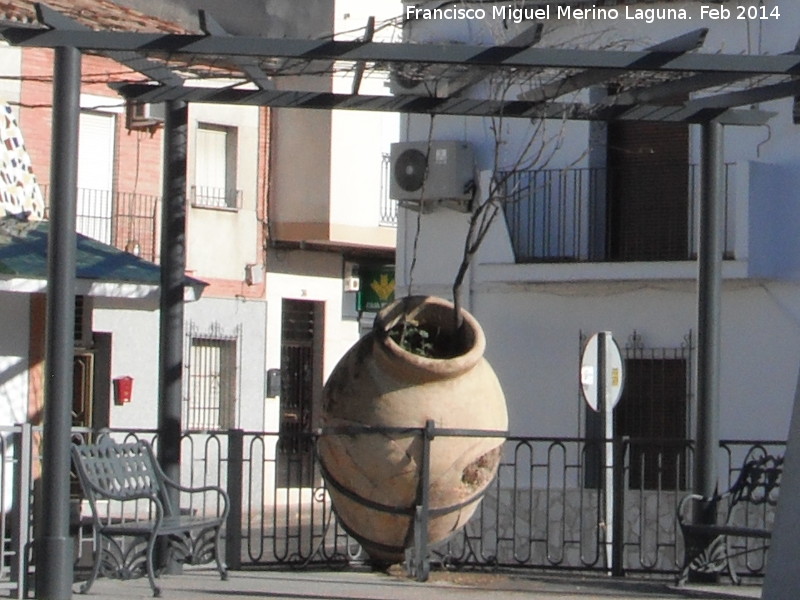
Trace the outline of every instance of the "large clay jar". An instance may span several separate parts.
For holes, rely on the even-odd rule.
[[[423,441],[420,431],[430,419],[437,429],[506,431],[508,422],[505,400],[496,375],[484,357],[485,339],[482,329],[473,316],[463,311],[463,324],[458,333],[458,354],[449,358],[430,358],[406,351],[388,335],[391,328],[404,321],[429,329],[453,330],[453,304],[433,297],[408,297],[391,304],[377,315],[373,329],[350,349],[331,374],[323,393],[323,428],[319,443],[319,455],[333,504],[341,524],[377,562],[402,561],[405,549],[413,545],[413,513],[419,499]],[[428,543],[440,542],[466,524],[498,469],[503,437],[474,435],[433,437],[430,447],[430,470]],[[416,429],[405,432],[391,431],[403,427]]]

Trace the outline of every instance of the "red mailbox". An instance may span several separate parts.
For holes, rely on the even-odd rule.
[[[114,400],[116,405],[123,405],[131,401],[132,397],[133,378],[129,376],[124,376],[113,379],[114,393]]]

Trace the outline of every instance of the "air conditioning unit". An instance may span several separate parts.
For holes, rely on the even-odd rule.
[[[390,151],[390,197],[398,201],[402,207],[429,212],[439,206],[443,206],[465,212],[470,210],[475,190],[474,155],[471,145],[465,142],[455,141],[425,141],[421,142],[405,142],[392,144]]]
[[[151,129],[162,125],[165,119],[166,108],[164,103],[155,103],[155,104],[140,102],[133,100],[128,100],[126,106],[126,127],[131,130]]]
[[[344,289],[345,292],[356,292],[360,291],[360,277],[349,276],[351,277],[345,277],[343,281]]]
[[[343,270],[343,286],[344,292],[360,292],[360,283],[359,266],[357,263],[349,262],[345,262]]]

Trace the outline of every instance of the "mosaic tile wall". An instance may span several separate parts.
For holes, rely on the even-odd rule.
[[[25,148],[22,134],[9,103],[0,101],[0,216],[27,214],[27,220],[42,220],[44,213],[44,200],[33,171],[30,157]]]

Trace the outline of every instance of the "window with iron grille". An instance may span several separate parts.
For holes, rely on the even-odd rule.
[[[688,451],[691,386],[691,334],[687,335],[682,344],[676,347],[647,348],[640,335],[635,331],[628,340],[623,350],[624,388],[613,415],[615,440],[627,439],[625,446],[625,476],[630,489],[686,490],[688,482]],[[603,435],[599,415],[590,409],[587,413],[587,439],[601,439]],[[587,465],[587,485],[595,487],[599,465]]]
[[[76,201],[76,231],[91,238],[109,244],[114,244],[114,172],[116,119],[113,113],[82,110],[79,117],[78,190]]]
[[[190,332],[187,336],[187,352],[186,367],[187,373],[183,420],[184,427],[189,429],[210,430],[228,429],[235,426],[236,405],[239,364],[239,327],[231,334],[224,334],[218,326],[213,326],[209,332],[199,333],[190,326]]]

